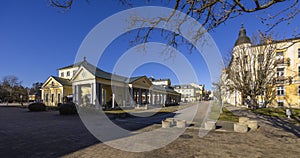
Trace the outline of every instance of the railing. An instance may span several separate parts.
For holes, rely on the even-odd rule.
[[[289,67],[290,63],[290,58],[281,58],[283,59],[279,59],[275,60],[275,63],[276,65],[281,64],[287,64]]]
[[[293,81],[293,77],[289,76],[285,77],[287,76],[279,76],[275,78],[274,78],[273,82],[274,80],[276,84],[279,83],[287,83],[291,84]]]

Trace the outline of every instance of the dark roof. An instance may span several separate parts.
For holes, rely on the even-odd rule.
[[[58,69],[59,70],[70,68],[78,66],[79,66],[85,61],[82,61],[80,62],[66,66]]]
[[[251,44],[250,38],[246,35],[246,30],[242,24],[240,31],[239,30],[239,35],[237,41],[236,39],[235,46],[248,43]]]
[[[143,77],[144,77],[148,78],[145,76],[136,76],[138,77],[133,77],[129,78],[129,83],[132,83],[137,80]]]
[[[97,77],[109,80],[119,81],[120,82],[131,83],[142,77],[144,77],[145,76],[140,76],[128,78],[126,77],[114,74],[104,71],[91,64],[85,60],[79,63],[79,65],[81,65],[85,68],[91,73]]]
[[[50,76],[53,78],[62,85],[65,86],[72,86],[72,84],[70,80],[58,77],[54,76]]]

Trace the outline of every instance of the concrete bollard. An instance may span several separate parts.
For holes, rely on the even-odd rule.
[[[247,122],[248,120],[249,122],[249,118],[245,117],[239,117],[239,123],[241,123],[246,124]]]
[[[205,124],[205,129],[208,130],[216,129],[216,126],[215,121],[206,121]]]
[[[162,123],[162,128],[170,128],[171,126],[171,122],[163,120]]]
[[[258,126],[258,122],[254,120],[250,120],[247,122],[247,126],[252,130],[250,131],[254,130],[257,130]]]
[[[246,124],[240,123],[234,123],[234,131],[240,133],[247,133],[248,131],[248,126]]]
[[[176,124],[176,122],[174,118],[169,118],[165,119],[165,121],[169,121],[171,124],[171,126],[175,126]]]
[[[187,123],[186,122],[185,120],[177,120],[176,123],[176,127],[179,128],[185,128]]]

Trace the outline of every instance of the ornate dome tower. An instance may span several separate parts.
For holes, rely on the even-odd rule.
[[[242,23],[241,29],[240,29],[238,38],[235,43],[235,47],[236,46],[243,44],[251,44],[250,38],[246,35],[246,30],[243,25]]]

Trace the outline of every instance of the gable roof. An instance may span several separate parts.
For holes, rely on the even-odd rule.
[[[60,85],[65,86],[72,86],[72,84],[70,80],[54,76],[50,76],[44,83],[41,87],[45,87],[45,85],[47,85],[49,83],[50,79],[53,79],[59,83]]]
[[[68,79],[66,79],[54,76],[50,76],[52,77],[58,82],[62,85],[65,86],[72,86],[72,84],[70,80]]]
[[[74,66],[78,66],[83,67],[93,75],[96,77],[105,79],[109,80],[120,81],[118,82],[132,83],[142,78],[146,78],[149,79],[145,76],[130,77],[130,78],[119,75],[113,74],[100,69],[97,67],[91,64],[85,60],[84,61],[76,63],[77,64],[70,65],[66,67],[60,69],[63,69]],[[74,77],[78,75],[74,75]]]

